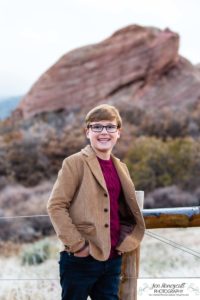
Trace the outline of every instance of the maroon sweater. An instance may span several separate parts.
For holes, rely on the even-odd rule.
[[[111,250],[109,258],[112,258],[117,256],[118,254],[115,248],[117,245],[119,240],[120,230],[119,208],[119,200],[121,189],[121,183],[118,175],[114,165],[112,159],[108,160],[104,160],[97,157],[101,167],[102,171],[106,184],[109,195],[110,201],[110,223],[111,245]]]

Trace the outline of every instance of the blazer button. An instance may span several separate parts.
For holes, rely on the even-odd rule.
[[[107,224],[105,224],[104,227],[106,227],[106,228],[110,226]]]
[[[108,197],[107,193],[104,193],[104,196],[107,197]]]
[[[108,212],[108,208],[104,208],[104,212]]]

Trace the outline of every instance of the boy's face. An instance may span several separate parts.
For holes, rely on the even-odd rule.
[[[91,122],[89,127],[86,131],[86,135],[87,137],[90,141],[92,147],[97,153],[100,152],[107,152],[107,153],[111,152],[118,139],[120,136],[120,130],[121,129],[117,128],[117,124],[116,120],[110,121],[106,120],[102,120],[102,121]],[[103,127],[103,130],[101,126],[107,126],[107,128]]]

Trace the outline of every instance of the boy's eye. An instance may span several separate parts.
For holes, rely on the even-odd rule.
[[[95,129],[102,129],[102,125],[97,125],[99,124],[95,125],[92,125],[92,128]]]

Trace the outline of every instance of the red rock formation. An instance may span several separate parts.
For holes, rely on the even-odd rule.
[[[195,87],[197,80],[189,78],[189,82],[187,83],[188,76],[182,69],[181,65],[189,65],[178,56],[179,36],[167,29],[163,31],[155,28],[132,25],[116,32],[109,38],[98,44],[83,47],[72,51],[65,55],[46,72],[41,76],[21,102],[16,112],[26,118],[33,116],[42,112],[54,111],[65,108],[68,111],[81,108],[86,105],[91,107],[96,104],[102,102],[113,102],[119,106],[124,104],[141,100],[141,104],[154,105],[154,100],[159,105],[163,104],[169,97],[171,88],[171,84],[176,88],[180,81],[186,77],[186,85],[181,87],[175,94],[175,99],[170,98],[170,101],[179,101],[180,97],[186,97],[188,93],[188,85],[192,82]],[[167,72],[171,70],[170,80],[167,79]],[[186,72],[190,72],[190,65]],[[160,102],[157,101],[159,95]]]

